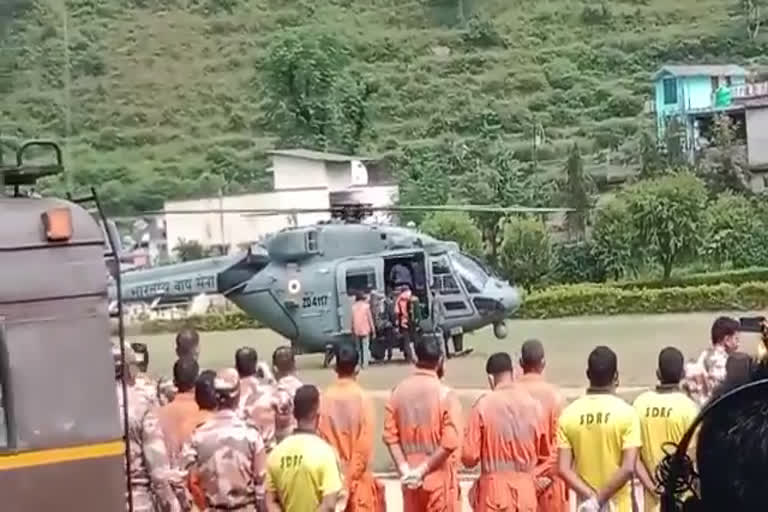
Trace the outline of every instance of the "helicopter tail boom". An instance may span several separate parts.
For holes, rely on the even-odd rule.
[[[216,257],[144,270],[132,271],[122,274],[122,299],[127,302],[149,301],[161,298],[182,298],[194,296],[204,293],[220,293],[220,274],[239,262],[243,255],[236,257]],[[110,286],[109,293],[110,300],[115,300],[116,291],[114,286]]]

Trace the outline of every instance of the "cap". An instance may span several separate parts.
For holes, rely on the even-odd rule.
[[[126,343],[124,347],[125,351],[124,357],[125,365],[134,365],[138,364],[138,359],[135,352],[130,345]],[[121,354],[120,345],[118,341],[112,342],[112,352],[114,365],[117,366],[121,365]]]
[[[228,395],[239,391],[239,375],[234,368],[227,368],[218,371],[214,380],[214,389],[217,394],[226,394]]]

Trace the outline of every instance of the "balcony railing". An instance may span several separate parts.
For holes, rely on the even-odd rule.
[[[735,85],[731,86],[731,94],[733,99],[746,99],[764,96],[768,96],[768,82],[759,82],[755,83],[751,83]]]

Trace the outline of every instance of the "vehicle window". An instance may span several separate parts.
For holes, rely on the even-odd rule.
[[[450,311],[454,311],[463,310],[467,309],[466,304],[462,301],[454,301],[450,302],[445,302],[444,306],[446,310]]]
[[[8,438],[8,403],[6,389],[8,375],[6,374],[7,368],[6,363],[7,363],[4,352],[0,352],[0,450],[9,447]],[[0,350],[5,351],[5,330],[4,325],[0,324]]]
[[[454,277],[450,274],[435,274],[433,278],[433,284],[432,288],[439,292],[441,294],[451,294],[460,293],[460,289]]]
[[[8,426],[6,414],[6,410],[4,390],[4,376],[0,374],[0,449],[6,448],[8,445]]]
[[[312,230],[306,233],[306,248],[308,252],[316,252],[318,249],[318,234],[316,230]]]
[[[458,274],[464,283],[469,293],[478,293],[483,290],[488,280],[488,275],[479,264],[470,258],[457,252],[451,253],[451,259]]]
[[[346,289],[349,294],[352,294],[358,291],[365,291],[377,288],[375,268],[367,267],[366,268],[352,269],[348,270],[346,276]]]

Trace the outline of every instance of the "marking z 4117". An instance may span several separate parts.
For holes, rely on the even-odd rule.
[[[328,295],[311,295],[307,294],[302,299],[302,308],[323,307],[327,306],[328,302]]]

